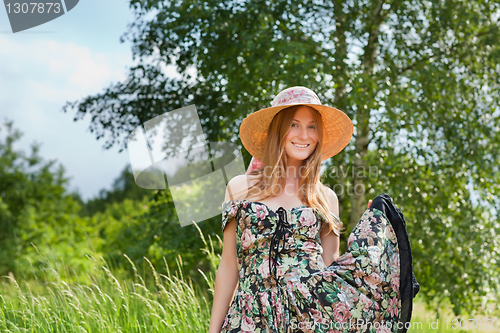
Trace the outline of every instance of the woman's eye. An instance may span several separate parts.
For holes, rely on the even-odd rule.
[[[310,126],[310,128],[315,129],[315,126]]]
[[[297,124],[292,124],[292,127],[297,126]]]

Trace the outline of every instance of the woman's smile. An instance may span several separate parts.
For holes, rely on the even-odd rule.
[[[292,142],[293,145],[299,149],[304,149],[308,147],[310,145],[308,144],[300,144]]]

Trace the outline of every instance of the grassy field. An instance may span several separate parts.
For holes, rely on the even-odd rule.
[[[151,278],[146,281],[137,272],[135,265],[129,260],[134,273],[134,277],[114,273],[102,258],[88,258],[92,260],[97,260],[102,264],[93,276],[88,276],[90,283],[69,283],[67,272],[59,263],[51,262],[48,266],[55,279],[49,283],[35,280],[26,281],[12,275],[0,278],[0,332],[154,332],[207,332],[209,322],[211,306],[210,302],[215,270],[218,264],[218,256],[214,253],[212,240],[208,239],[205,250],[212,264],[212,272],[206,275],[202,271],[207,286],[196,287],[178,271],[177,273],[158,274],[152,264],[145,258],[151,268]],[[426,310],[423,301],[416,297],[412,319],[413,327],[407,332],[500,332],[499,328],[494,328],[492,322],[487,329],[484,315],[474,318],[474,326],[479,324],[478,318],[483,320],[481,328],[471,327],[471,321],[462,322],[464,329],[460,329],[452,313],[444,308],[440,310],[438,323],[437,313]],[[448,330],[445,326],[448,319]]]
[[[415,300],[413,307],[412,322],[412,328],[408,329],[408,332],[413,333],[420,332],[431,333],[458,332],[463,333],[496,332],[500,332],[500,317],[498,315],[483,316],[485,315],[465,316],[458,317],[453,314],[450,306],[445,305],[440,308],[439,314],[433,311],[427,310],[423,301],[419,296]]]
[[[114,273],[102,258],[89,257],[89,260],[98,260],[100,269],[92,276],[88,276],[89,283],[66,282],[80,280],[68,275],[68,268],[57,262],[46,262],[49,271],[47,275],[53,277],[50,282],[42,282],[35,280],[26,281],[12,275],[0,278],[0,332],[149,332],[207,332],[209,323],[211,306],[210,301],[214,277],[214,273],[202,274],[206,283],[205,287],[197,287],[182,275],[180,268],[176,273],[158,274],[152,264],[145,258],[152,271],[148,280],[140,276],[133,262],[126,256],[134,273],[133,277],[118,273]],[[202,235],[205,245],[204,249],[212,265],[212,272],[218,264],[218,257],[215,253],[212,238],[206,242]]]
[[[103,275],[93,278],[92,285],[68,284],[61,280],[45,284],[34,281],[22,283],[11,276],[0,283],[0,332],[207,332],[210,315],[210,305],[208,300],[180,275],[158,275],[153,288],[147,287],[145,282],[138,276],[136,281],[117,278],[103,265]],[[452,312],[442,309],[438,323],[435,313],[426,310],[423,301],[417,300],[414,305],[412,320],[413,327],[407,332],[500,332],[490,322],[489,329],[485,328],[485,320],[481,328],[470,328],[471,322],[462,322],[467,328],[461,330],[455,322]],[[482,317],[475,317],[474,325],[478,324],[477,319],[486,319]],[[448,319],[448,330],[444,321]],[[453,330],[452,325],[458,328]]]
[[[35,281],[26,282],[10,276],[0,284],[0,332],[207,332],[210,310],[209,301],[188,281],[180,274],[157,275],[154,269],[154,285],[149,284],[137,275],[132,279],[118,278],[103,264],[101,272],[92,278],[90,285],[78,284],[69,284],[62,279],[48,283],[42,283]]]

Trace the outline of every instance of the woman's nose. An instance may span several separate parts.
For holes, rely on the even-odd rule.
[[[307,129],[303,127],[299,132],[299,138],[305,140],[306,140],[308,136],[307,135]]]

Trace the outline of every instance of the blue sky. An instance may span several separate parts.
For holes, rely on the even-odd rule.
[[[129,158],[126,150],[118,154],[118,148],[103,150],[104,140],[97,140],[94,134],[89,132],[90,117],[74,122],[74,112],[62,113],[62,106],[68,101],[74,101],[100,92],[112,83],[125,79],[128,67],[132,65],[131,45],[127,43],[120,44],[119,38],[127,29],[127,24],[132,22],[134,17],[127,0],[82,0],[75,8],[66,14],[45,24],[13,35],[4,5],[0,9],[0,121],[3,126],[5,119],[14,120],[14,127],[25,133],[15,147],[29,153],[31,144],[35,141],[41,143],[40,154],[45,160],[56,160],[66,168],[66,175],[71,177],[69,190],[78,189],[84,200],[96,195],[101,188],[110,188],[111,183],[128,162]]]

